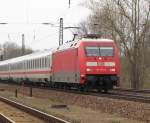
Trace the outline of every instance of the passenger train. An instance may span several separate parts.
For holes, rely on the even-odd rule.
[[[72,88],[70,87],[81,89],[95,89],[107,91],[108,89],[112,89],[115,86],[119,86],[119,65],[118,50],[116,45],[114,41],[110,39],[88,38],[82,38],[65,44],[60,46],[54,50],[34,53],[27,55],[3,61],[0,62],[0,80],[9,80],[19,82],[42,83],[47,84],[52,87],[59,87]]]

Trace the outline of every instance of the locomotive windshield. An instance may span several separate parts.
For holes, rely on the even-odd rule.
[[[104,46],[98,47],[90,46],[92,47],[88,46],[85,48],[87,56],[113,56],[114,49],[112,48],[114,47],[108,47]]]

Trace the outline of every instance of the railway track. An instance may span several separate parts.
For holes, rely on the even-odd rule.
[[[110,91],[107,93],[99,93],[95,91],[85,92],[78,91],[73,89],[70,90],[58,89],[46,87],[32,86],[33,90],[34,88],[38,89],[37,88],[39,89],[59,91],[67,93],[81,94],[85,95],[89,95],[101,97],[106,97],[115,99],[119,99],[133,101],[145,103],[150,103],[150,90],[142,90],[126,89],[118,88]],[[30,87],[27,85],[25,85],[25,87]]]
[[[128,93],[128,92],[125,93],[121,91],[115,91],[113,90],[107,93],[103,93],[91,92],[81,92],[71,91],[71,93],[81,94],[88,95],[96,96],[101,97],[106,97],[114,99],[119,99],[131,101],[146,103],[150,103],[150,98],[150,93],[145,93],[148,94],[149,94],[149,97],[148,95],[144,95],[140,93],[139,95],[139,92],[137,93],[133,91],[132,93],[132,91]],[[61,91],[63,91],[62,89]]]
[[[51,115],[44,113],[40,111],[27,106],[21,104],[10,100],[0,96],[0,123],[70,123],[66,121]]]
[[[139,93],[150,94],[150,89],[139,89],[141,90],[127,88],[117,88],[115,89],[114,90],[114,91],[127,92],[134,92]]]
[[[50,89],[52,90],[65,92],[70,93],[81,94],[85,95],[89,95],[101,97],[106,97],[115,99],[119,99],[132,101],[146,103],[150,103],[150,91],[146,90],[147,91],[141,90],[134,90],[130,89],[130,91],[119,89],[112,90],[107,93],[98,92],[94,91],[86,92],[81,92],[76,90],[72,90],[56,89]],[[46,88],[41,88],[41,86],[40,89],[44,89]],[[35,87],[35,88],[39,88],[39,87]]]
[[[107,93],[99,92],[96,91],[82,92],[75,90],[68,90],[60,89],[50,88],[52,90],[60,91],[70,93],[80,94],[89,95],[101,97],[106,97],[116,99],[120,99],[132,101],[146,103],[150,103],[150,90],[143,90],[127,89],[122,89],[120,88],[112,90]],[[47,89],[49,89],[47,88],[35,87],[33,88]]]
[[[86,92],[76,91],[78,90],[74,90],[70,89],[72,90],[57,89],[53,88],[39,87],[32,87],[35,88],[50,90],[59,91],[67,93],[81,94],[86,95],[90,95],[100,97],[106,97],[115,99],[119,99],[132,101],[146,103],[150,103],[150,92],[146,91],[146,93],[143,89],[143,91],[138,90],[140,91],[133,91],[135,90],[131,91],[133,90],[128,91],[126,90],[124,91],[120,89],[110,91],[107,93],[99,93],[95,91]]]

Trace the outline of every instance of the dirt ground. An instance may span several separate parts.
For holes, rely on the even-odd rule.
[[[5,91],[0,91],[0,95],[1,95],[14,100],[38,109],[48,113],[59,117],[72,122],[73,123],[148,123],[148,122],[133,120],[125,118],[122,117],[118,115],[113,113],[113,114],[104,113],[100,111],[96,110],[92,110],[92,109],[75,105],[66,105],[63,103],[54,99],[55,100],[45,98],[31,97],[29,97],[23,94],[18,94],[18,98],[16,98],[14,93],[4,90]],[[59,105],[63,105],[65,106],[59,107],[53,107],[54,105],[58,106]]]

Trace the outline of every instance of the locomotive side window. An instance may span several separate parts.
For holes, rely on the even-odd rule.
[[[92,46],[93,47],[86,47],[85,49],[86,51],[86,55],[89,56],[113,56],[114,52],[114,51],[113,47],[107,46],[96,47]]]
[[[41,68],[41,58],[39,58],[39,68]]]
[[[45,56],[44,60],[45,58],[45,69],[47,66],[47,60]]]

